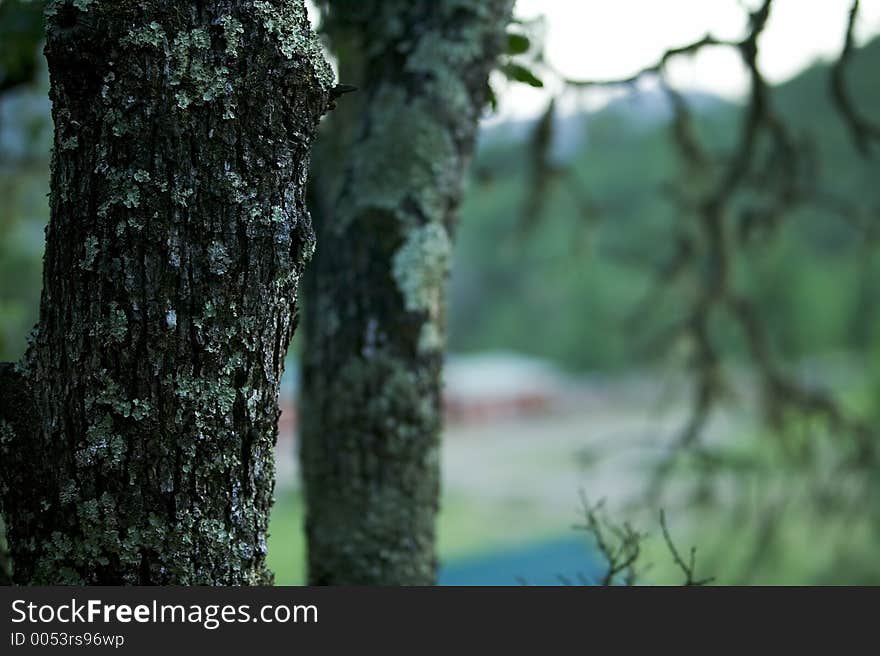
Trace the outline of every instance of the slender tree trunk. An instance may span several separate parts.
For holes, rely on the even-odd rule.
[[[500,52],[512,2],[508,0],[420,0],[406,3],[330,0],[326,3],[328,32],[339,60],[341,81],[359,88],[342,106],[321,164],[338,175],[320,176],[317,192],[319,249],[307,280],[301,454],[306,494],[309,580],[316,584],[432,584],[436,577],[435,524],[439,493],[439,440],[441,424],[441,367],[444,345],[445,284],[451,253],[451,238],[465,170],[472,151],[478,120],[487,98],[487,77]],[[319,184],[334,178],[338,184]]]
[[[265,566],[267,520],[272,497],[278,384],[294,323],[297,282],[315,242],[303,198],[310,141],[329,100],[332,75],[309,28],[302,0],[179,2],[171,0],[57,0],[47,3],[47,45],[55,135],[43,289],[38,327],[23,361],[0,369],[0,483],[16,582],[98,584],[251,584],[272,580]]]

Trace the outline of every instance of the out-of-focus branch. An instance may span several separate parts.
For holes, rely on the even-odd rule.
[[[854,30],[859,10],[859,0],[853,0],[850,11],[846,28],[843,47],[840,56],[832,67],[830,85],[833,100],[844,122],[848,128],[854,145],[863,156],[870,156],[873,143],[880,140],[880,126],[859,112],[854,103],[847,88],[846,79],[846,68],[855,50],[854,37]]]
[[[689,413],[675,435],[670,453],[656,465],[646,490],[653,503],[681,455],[688,453],[706,477],[732,456],[700,443],[718,405],[727,393],[723,347],[712,327],[732,327],[741,338],[751,369],[755,374],[765,422],[784,443],[796,427],[820,428],[840,445],[836,466],[856,469],[863,478],[876,478],[878,430],[844,406],[834,393],[792,375],[778,351],[765,316],[740,283],[743,256],[793,217],[795,210],[810,206],[856,230],[863,253],[875,246],[880,230],[877,199],[839,197],[822,187],[812,141],[775,107],[773,91],[760,66],[759,47],[773,7],[773,0],[764,0],[749,16],[747,31],[739,40],[721,40],[709,34],[695,41],[666,51],[654,63],[620,79],[570,79],[541,58],[535,61],[542,71],[560,81],[564,93],[586,93],[596,88],[637,87],[642,79],[655,79],[671,109],[670,133],[683,175],[661,187],[679,216],[668,237],[669,252],[657,268],[652,283],[627,320],[628,327],[642,326],[645,315],[656,312],[661,300],[676,297],[676,312],[657,333],[644,336],[653,355],[678,343],[687,344],[692,385]],[[732,148],[722,153],[701,136],[686,95],[670,85],[666,70],[673,59],[720,47],[737,51],[749,78],[749,89]],[[640,553],[639,534],[626,525],[612,527],[600,504],[590,505],[584,500],[584,523],[606,565],[603,584],[633,581]],[[830,95],[855,146],[866,156],[880,139],[880,125],[859,111],[846,84],[847,67],[857,51],[853,36],[860,2],[852,0],[843,47],[831,70]],[[531,179],[535,186],[528,205],[529,227],[535,224],[547,188],[565,175],[566,168],[551,163],[549,154],[554,126],[552,107],[535,125],[530,144],[533,163]],[[674,547],[662,512],[663,537],[688,586],[709,582],[694,574],[695,550],[686,558]],[[750,566],[753,570],[774,538],[780,509],[764,517]]]
[[[604,586],[621,584],[626,585],[634,585],[637,578],[636,568],[641,552],[641,543],[645,536],[626,522],[619,525],[608,520],[603,514],[604,500],[591,504],[581,490],[582,510],[585,522],[574,528],[585,531],[594,541],[596,549],[605,562],[604,572],[598,584]]]
[[[805,385],[786,371],[758,309],[737,283],[737,268],[744,250],[756,241],[755,235],[767,235],[801,206],[820,207],[868,236],[878,234],[872,218],[877,208],[866,212],[863,204],[832,197],[819,185],[811,143],[797,135],[789,120],[775,108],[772,90],[759,64],[759,47],[773,8],[773,0],[764,0],[749,16],[747,32],[738,40],[723,40],[709,34],[688,44],[668,49],[653,63],[624,78],[597,80],[567,78],[541,59],[542,68],[556,76],[566,90],[581,93],[600,87],[635,87],[642,79],[655,77],[672,111],[671,138],[682,165],[683,181],[667,186],[668,198],[679,209],[680,222],[670,240],[674,248],[657,270],[654,284],[640,302],[627,324],[638,326],[644,313],[654,311],[662,294],[672,293],[680,283],[691,285],[678,317],[651,346],[659,350],[681,340],[689,346],[693,385],[690,414],[676,437],[668,462],[661,464],[651,490],[664,479],[678,453],[696,446],[726,388],[722,365],[723,355],[712,327],[722,322],[733,326],[743,336],[747,354],[759,380],[766,421],[778,430],[793,412],[821,420],[831,432],[851,441],[857,462],[872,463],[874,430],[846,410],[831,393]],[[701,139],[686,97],[667,81],[667,66],[673,59],[718,46],[737,51],[749,78],[749,91],[733,149],[723,155],[712,151]],[[853,32],[860,4],[855,0],[850,11],[843,50],[832,71],[832,93],[839,111],[857,145],[864,151],[870,142],[880,138],[880,127],[857,112],[845,85],[845,68],[855,51]],[[529,196],[530,226],[543,205],[537,198],[564,169],[550,165],[548,155],[553,128],[553,106],[536,125],[531,144],[533,160],[538,163],[532,174],[536,195]]]
[[[636,585],[640,572],[646,569],[641,562],[643,554],[642,544],[647,535],[635,529],[627,522],[617,523],[609,518],[605,510],[604,500],[591,504],[581,490],[582,511],[585,522],[574,527],[586,532],[593,541],[595,549],[605,562],[601,578],[594,582],[601,586],[622,585]],[[696,547],[691,547],[687,561],[683,558],[671,538],[666,522],[665,514],[661,509],[660,516],[660,524],[664,541],[676,565],[686,575],[682,586],[700,586],[710,584],[715,578],[697,578],[696,573]],[[586,585],[593,583],[580,575],[580,583]],[[559,577],[565,585],[570,585],[574,583],[563,577]]]
[[[666,51],[657,62],[628,77],[615,80],[563,80],[576,90],[599,86],[634,85],[646,75],[656,76],[670,103],[673,114],[671,125],[672,139],[684,167],[687,183],[670,196],[684,218],[692,217],[696,223],[680,228],[671,257],[658,271],[656,285],[639,305],[640,312],[654,308],[658,295],[688,273],[697,284],[697,291],[684,317],[663,339],[667,344],[684,336],[691,346],[694,377],[690,416],[678,434],[669,462],[661,464],[651,487],[656,493],[656,486],[665,478],[676,452],[696,445],[724,388],[720,353],[710,329],[716,315],[733,321],[745,338],[747,350],[764,391],[762,399],[768,421],[780,429],[784,415],[793,411],[823,419],[832,431],[851,436],[857,445],[858,459],[867,463],[872,456],[870,429],[862,422],[848,415],[830,393],[806,387],[785,373],[776,358],[771,341],[757,309],[733,284],[733,272],[739,250],[757,228],[777,225],[792,210],[808,202],[819,203],[852,223],[859,214],[848,204],[839,207],[823,196],[810,176],[811,164],[786,121],[773,107],[771,90],[758,63],[759,41],[769,21],[773,0],[765,0],[749,17],[748,33],[739,41],[722,41],[709,35],[692,43]],[[710,154],[699,140],[686,98],[669,84],[664,74],[667,63],[676,56],[694,54],[704,47],[728,46],[737,49],[750,78],[750,91],[735,147],[729,157],[722,159]],[[859,4],[855,2],[851,10],[844,52],[835,70],[837,100],[852,129],[863,137],[876,128],[860,118],[849,101],[843,83],[843,68],[853,49],[852,30]],[[735,200],[746,190],[759,192],[760,201],[751,201],[745,208]],[[732,221],[739,216],[739,240],[732,239]],[[693,184],[696,176],[706,184]]]
[[[689,556],[687,561],[682,558],[671,537],[666,520],[665,513],[661,508],[660,513],[660,524],[664,540],[673,557],[674,562],[682,571],[685,576],[685,580],[682,585],[687,587],[696,586],[704,586],[714,581],[714,577],[700,578],[696,577],[696,554],[697,550],[696,546],[692,546],[689,552]]]
[[[559,75],[566,85],[573,88],[585,88],[601,86],[632,86],[646,76],[659,75],[663,73],[669,61],[679,56],[695,54],[702,49],[708,47],[726,46],[739,47],[739,42],[720,40],[708,33],[700,39],[688,44],[666,50],[657,62],[638,71],[630,76],[623,78],[600,80],[576,79]]]

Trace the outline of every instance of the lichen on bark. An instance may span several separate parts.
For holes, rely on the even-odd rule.
[[[19,365],[2,367],[0,487],[16,582],[54,584],[255,584],[272,580],[265,565],[267,520],[272,499],[278,387],[287,346],[295,325],[297,285],[306,261],[315,248],[304,196],[310,146],[319,119],[328,106],[333,78],[310,30],[302,0],[230,1],[182,4],[171,0],[53,0],[47,4],[47,44],[55,138],[40,320],[27,353]]]
[[[441,423],[441,373],[445,328],[445,286],[456,213],[479,119],[487,96],[487,78],[501,49],[512,3],[507,0],[421,0],[405,3],[345,0],[322,2],[330,44],[338,58],[341,81],[360,90],[343,101],[319,141],[313,199],[319,248],[305,280],[306,303],[301,456],[306,490],[309,579],[318,584],[432,584],[436,577],[435,522],[439,501],[439,443]]]

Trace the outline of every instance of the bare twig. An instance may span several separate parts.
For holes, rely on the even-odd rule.
[[[681,569],[685,576],[685,580],[682,586],[704,586],[714,581],[714,577],[702,578],[697,578],[695,574],[696,566],[696,556],[697,548],[692,546],[689,553],[689,557],[686,562],[680,554],[671,538],[666,521],[665,513],[661,508],[660,513],[660,524],[665,542],[673,557],[675,563]]]
[[[645,536],[636,530],[628,523],[617,525],[608,520],[604,513],[604,500],[591,504],[582,490],[580,494],[585,523],[574,527],[586,531],[592,538],[599,553],[605,561],[605,570],[598,584],[604,586],[620,584],[634,585],[637,578],[636,565],[641,553],[641,543]]]
[[[855,47],[854,38],[854,30],[859,10],[859,0],[853,0],[849,13],[844,39],[844,44],[840,55],[832,68],[830,83],[832,97],[841,116],[848,128],[854,145],[863,156],[870,156],[873,142],[880,140],[880,125],[870,120],[858,111],[849,93],[846,83],[846,68],[853,55]]]

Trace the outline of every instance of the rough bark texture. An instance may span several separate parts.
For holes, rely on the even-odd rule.
[[[267,519],[272,496],[278,384],[294,323],[297,282],[315,241],[303,200],[309,145],[329,99],[332,75],[309,28],[302,0],[179,2],[171,0],[57,0],[47,3],[47,45],[55,135],[44,280],[39,322],[24,360],[0,371],[1,484],[16,582],[96,584],[251,584],[272,579],[265,566]]]
[[[473,148],[478,120],[487,97],[487,77],[501,49],[512,3],[507,0],[422,0],[398,4],[376,0],[331,0],[326,3],[328,33],[339,60],[340,81],[360,89],[340,103],[329,143],[322,144],[321,171],[315,202],[319,248],[305,284],[306,301],[302,444],[301,453],[307,502],[308,571],[314,584],[432,584],[437,574],[434,541],[439,492],[439,440],[441,424],[441,367],[444,344],[445,283],[450,259],[451,240],[465,169]]]

